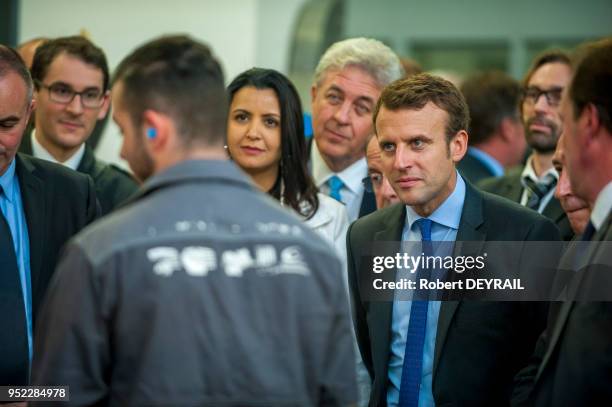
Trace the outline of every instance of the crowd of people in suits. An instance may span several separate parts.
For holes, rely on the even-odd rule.
[[[18,51],[0,44],[0,313],[4,327],[0,332],[0,386],[70,386],[68,405],[413,406],[596,405],[610,401],[612,302],[588,300],[591,286],[601,288],[612,261],[607,243],[612,237],[612,38],[581,45],[572,56],[556,49],[537,56],[521,83],[500,72],[478,73],[458,86],[438,76],[417,71],[408,73],[392,49],[374,39],[352,38],[332,44],[317,63],[311,88],[312,138],[304,138],[303,106],[292,82],[273,69],[251,68],[225,84],[220,65],[209,46],[186,36],[164,36],[143,44],[125,57],[111,76],[103,50],[81,35],[28,42]],[[483,252],[491,242],[555,242],[568,241],[565,253],[554,253],[560,268],[582,264],[582,269],[554,283],[563,287],[564,301],[440,301],[418,296],[377,302],[368,296],[374,246],[388,242],[418,242],[426,253],[434,241],[450,244],[456,256],[464,254],[458,242],[477,243]],[[109,114],[123,133],[121,157],[129,163],[131,174],[98,158],[88,141]],[[424,267],[414,276],[428,278]],[[29,400],[0,400],[22,405]],[[54,405],[58,400],[35,400]]]

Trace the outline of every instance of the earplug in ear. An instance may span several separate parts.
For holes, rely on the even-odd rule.
[[[147,128],[146,134],[149,139],[154,139],[157,135],[156,129],[154,128]]]

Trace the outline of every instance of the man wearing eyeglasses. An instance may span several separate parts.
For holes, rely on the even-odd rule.
[[[96,159],[92,149],[84,143],[92,133],[97,121],[104,118],[110,105],[109,80],[109,72],[105,56],[102,50],[83,37],[75,36],[54,39],[46,42],[38,48],[35,54],[31,70],[35,86],[35,97],[36,105],[35,128],[30,137],[25,137],[20,148],[21,152],[54,162],[60,163],[72,169],[90,175],[94,181],[103,214],[106,214],[128,198],[137,188],[136,182],[128,173],[115,166],[104,163]]]
[[[525,78],[521,106],[522,119],[524,124],[527,143],[533,150],[524,167],[510,171],[505,177],[484,180],[478,185],[483,189],[510,199],[538,212],[552,220],[559,229],[564,240],[570,240],[574,235],[566,215],[558,200],[553,195],[559,176],[553,165],[552,158],[562,130],[560,111],[561,94],[570,81],[572,73],[570,58],[562,51],[550,51],[542,54],[536,58]]]

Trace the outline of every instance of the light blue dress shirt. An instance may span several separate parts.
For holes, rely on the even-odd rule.
[[[478,160],[489,169],[489,170],[495,177],[499,177],[504,175],[504,168],[497,160],[487,153],[475,147],[468,147],[467,155],[468,154],[472,156]]]
[[[27,325],[29,355],[31,361],[33,350],[33,343],[31,286],[29,240],[28,231],[25,214],[23,208],[20,187],[15,172],[16,163],[14,159],[5,172],[0,177],[0,186],[3,192],[0,192],[0,208],[10,228],[14,245],[18,266],[22,291],[24,300]]]
[[[391,335],[391,349],[388,370],[388,382],[387,403],[389,407],[394,407],[398,405],[405,347],[412,301],[398,300],[396,299],[393,304]],[[435,242],[455,242],[465,199],[465,182],[457,171],[457,182],[454,190],[449,196],[429,217],[432,222],[432,241],[436,249]],[[428,305],[428,313],[424,348],[421,385],[419,396],[419,407],[435,406],[432,391],[432,381],[434,354],[438,320],[441,302],[437,301],[430,301]],[[421,218],[412,208],[406,205],[406,221],[402,236],[402,241],[421,241],[420,231],[415,221]],[[438,246],[435,255],[446,255],[450,245]],[[438,251],[444,250],[445,254]]]

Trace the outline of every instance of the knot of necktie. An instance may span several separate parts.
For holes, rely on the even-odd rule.
[[[328,179],[327,183],[329,187],[330,191],[329,192],[329,196],[338,201],[342,202],[340,192],[344,185],[343,181],[336,175],[334,175]]]
[[[543,179],[536,182],[527,176],[522,179],[522,183],[528,192],[528,197],[527,201],[526,206],[531,209],[538,210],[541,200],[555,187],[557,182],[557,178],[552,174],[548,173]]]
[[[417,220],[416,219],[415,224],[419,227],[421,234],[422,238],[422,241],[431,241],[431,230],[433,221],[427,218],[421,218]]]

